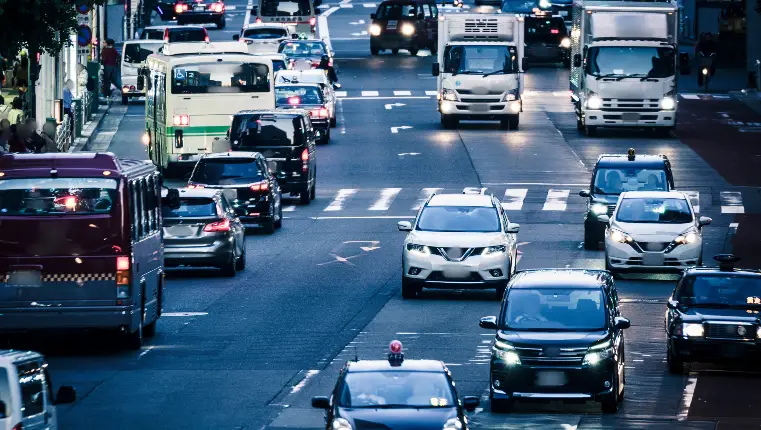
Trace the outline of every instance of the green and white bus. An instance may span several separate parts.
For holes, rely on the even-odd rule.
[[[150,159],[165,173],[181,163],[193,163],[206,153],[227,152],[230,148],[229,131],[232,116],[241,110],[275,108],[274,81],[272,61],[266,57],[249,54],[245,44],[234,42],[209,43],[203,42],[166,44],[156,53],[148,57],[146,66],[141,72],[143,78],[137,85],[146,87],[146,131],[142,142],[148,146]]]

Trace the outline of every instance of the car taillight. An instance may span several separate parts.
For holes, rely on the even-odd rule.
[[[189,124],[189,115],[174,115],[173,118],[173,125],[176,126],[188,126]]]
[[[327,118],[328,116],[328,111],[325,107],[320,109],[315,109],[310,111],[310,116],[316,118]]]
[[[262,23],[262,22],[261,18],[257,17],[256,19],[256,23]]]
[[[551,29],[551,34],[559,34],[559,30],[557,29]]]
[[[179,14],[183,12],[184,11],[183,6],[185,5],[181,4],[177,4],[175,7],[175,12]]]
[[[203,232],[225,232],[230,230],[230,222],[228,219],[224,219],[224,220],[208,224],[204,227]]]
[[[129,89],[132,91],[135,91],[136,87],[134,85],[130,85]]]
[[[266,191],[269,189],[269,185],[267,181],[263,181],[258,183],[257,183],[250,186],[251,191]]]
[[[190,184],[186,187],[190,189],[200,189],[205,188],[204,185],[198,184]]]
[[[19,423],[15,425],[12,429],[13,430],[23,430],[23,424],[21,423]]]
[[[168,43],[169,41],[169,31],[167,28],[164,33],[164,41]],[[179,5],[178,6],[179,8]]]
[[[220,13],[224,11],[224,4],[220,3],[212,3],[214,4],[210,4],[209,7],[210,10],[215,12]]]
[[[116,259],[116,282],[117,286],[130,286],[130,257],[126,256],[118,256]]]
[[[309,22],[311,26],[315,26],[316,24],[316,19],[315,17],[311,17]]]
[[[304,149],[301,155],[302,163],[302,172],[306,172],[308,171],[308,167],[309,155],[308,149]]]

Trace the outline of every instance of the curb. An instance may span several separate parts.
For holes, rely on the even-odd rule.
[[[104,109],[103,110],[103,105],[100,105],[98,111],[94,116],[92,120],[86,123],[82,131],[82,136],[75,138],[74,143],[68,152],[72,153],[75,152],[86,151],[89,147],[91,143],[95,138],[100,127],[104,119],[109,112],[113,102],[113,99],[108,99]]]

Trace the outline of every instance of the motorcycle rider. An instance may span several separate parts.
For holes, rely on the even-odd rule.
[[[328,55],[323,55],[317,68],[318,69],[322,69],[327,72],[328,78],[332,85],[338,83],[338,78],[334,68],[330,63],[330,59],[329,59]]]
[[[704,33],[696,46],[696,52],[700,61],[700,68],[698,71],[698,85],[702,86],[704,81],[703,68],[708,68],[709,72],[708,76],[713,77],[715,73],[715,68],[714,63],[716,55],[718,51],[718,45],[711,33]]]

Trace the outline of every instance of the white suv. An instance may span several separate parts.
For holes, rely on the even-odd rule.
[[[683,193],[674,191],[637,191],[621,193],[612,216],[601,215],[597,218],[602,222],[609,223],[605,233],[605,251],[606,269],[613,272],[644,270],[649,271],[659,271],[682,270],[688,267],[702,265],[702,227],[711,223],[711,217],[696,217],[690,201]]]
[[[516,265],[518,224],[510,223],[498,200],[492,196],[464,194],[442,194],[431,196],[421,208],[414,222],[401,221],[397,224],[400,231],[410,231],[404,242],[402,265],[402,297],[414,299],[423,287],[442,288],[496,288],[497,298],[502,298],[508,281],[515,271]]]

